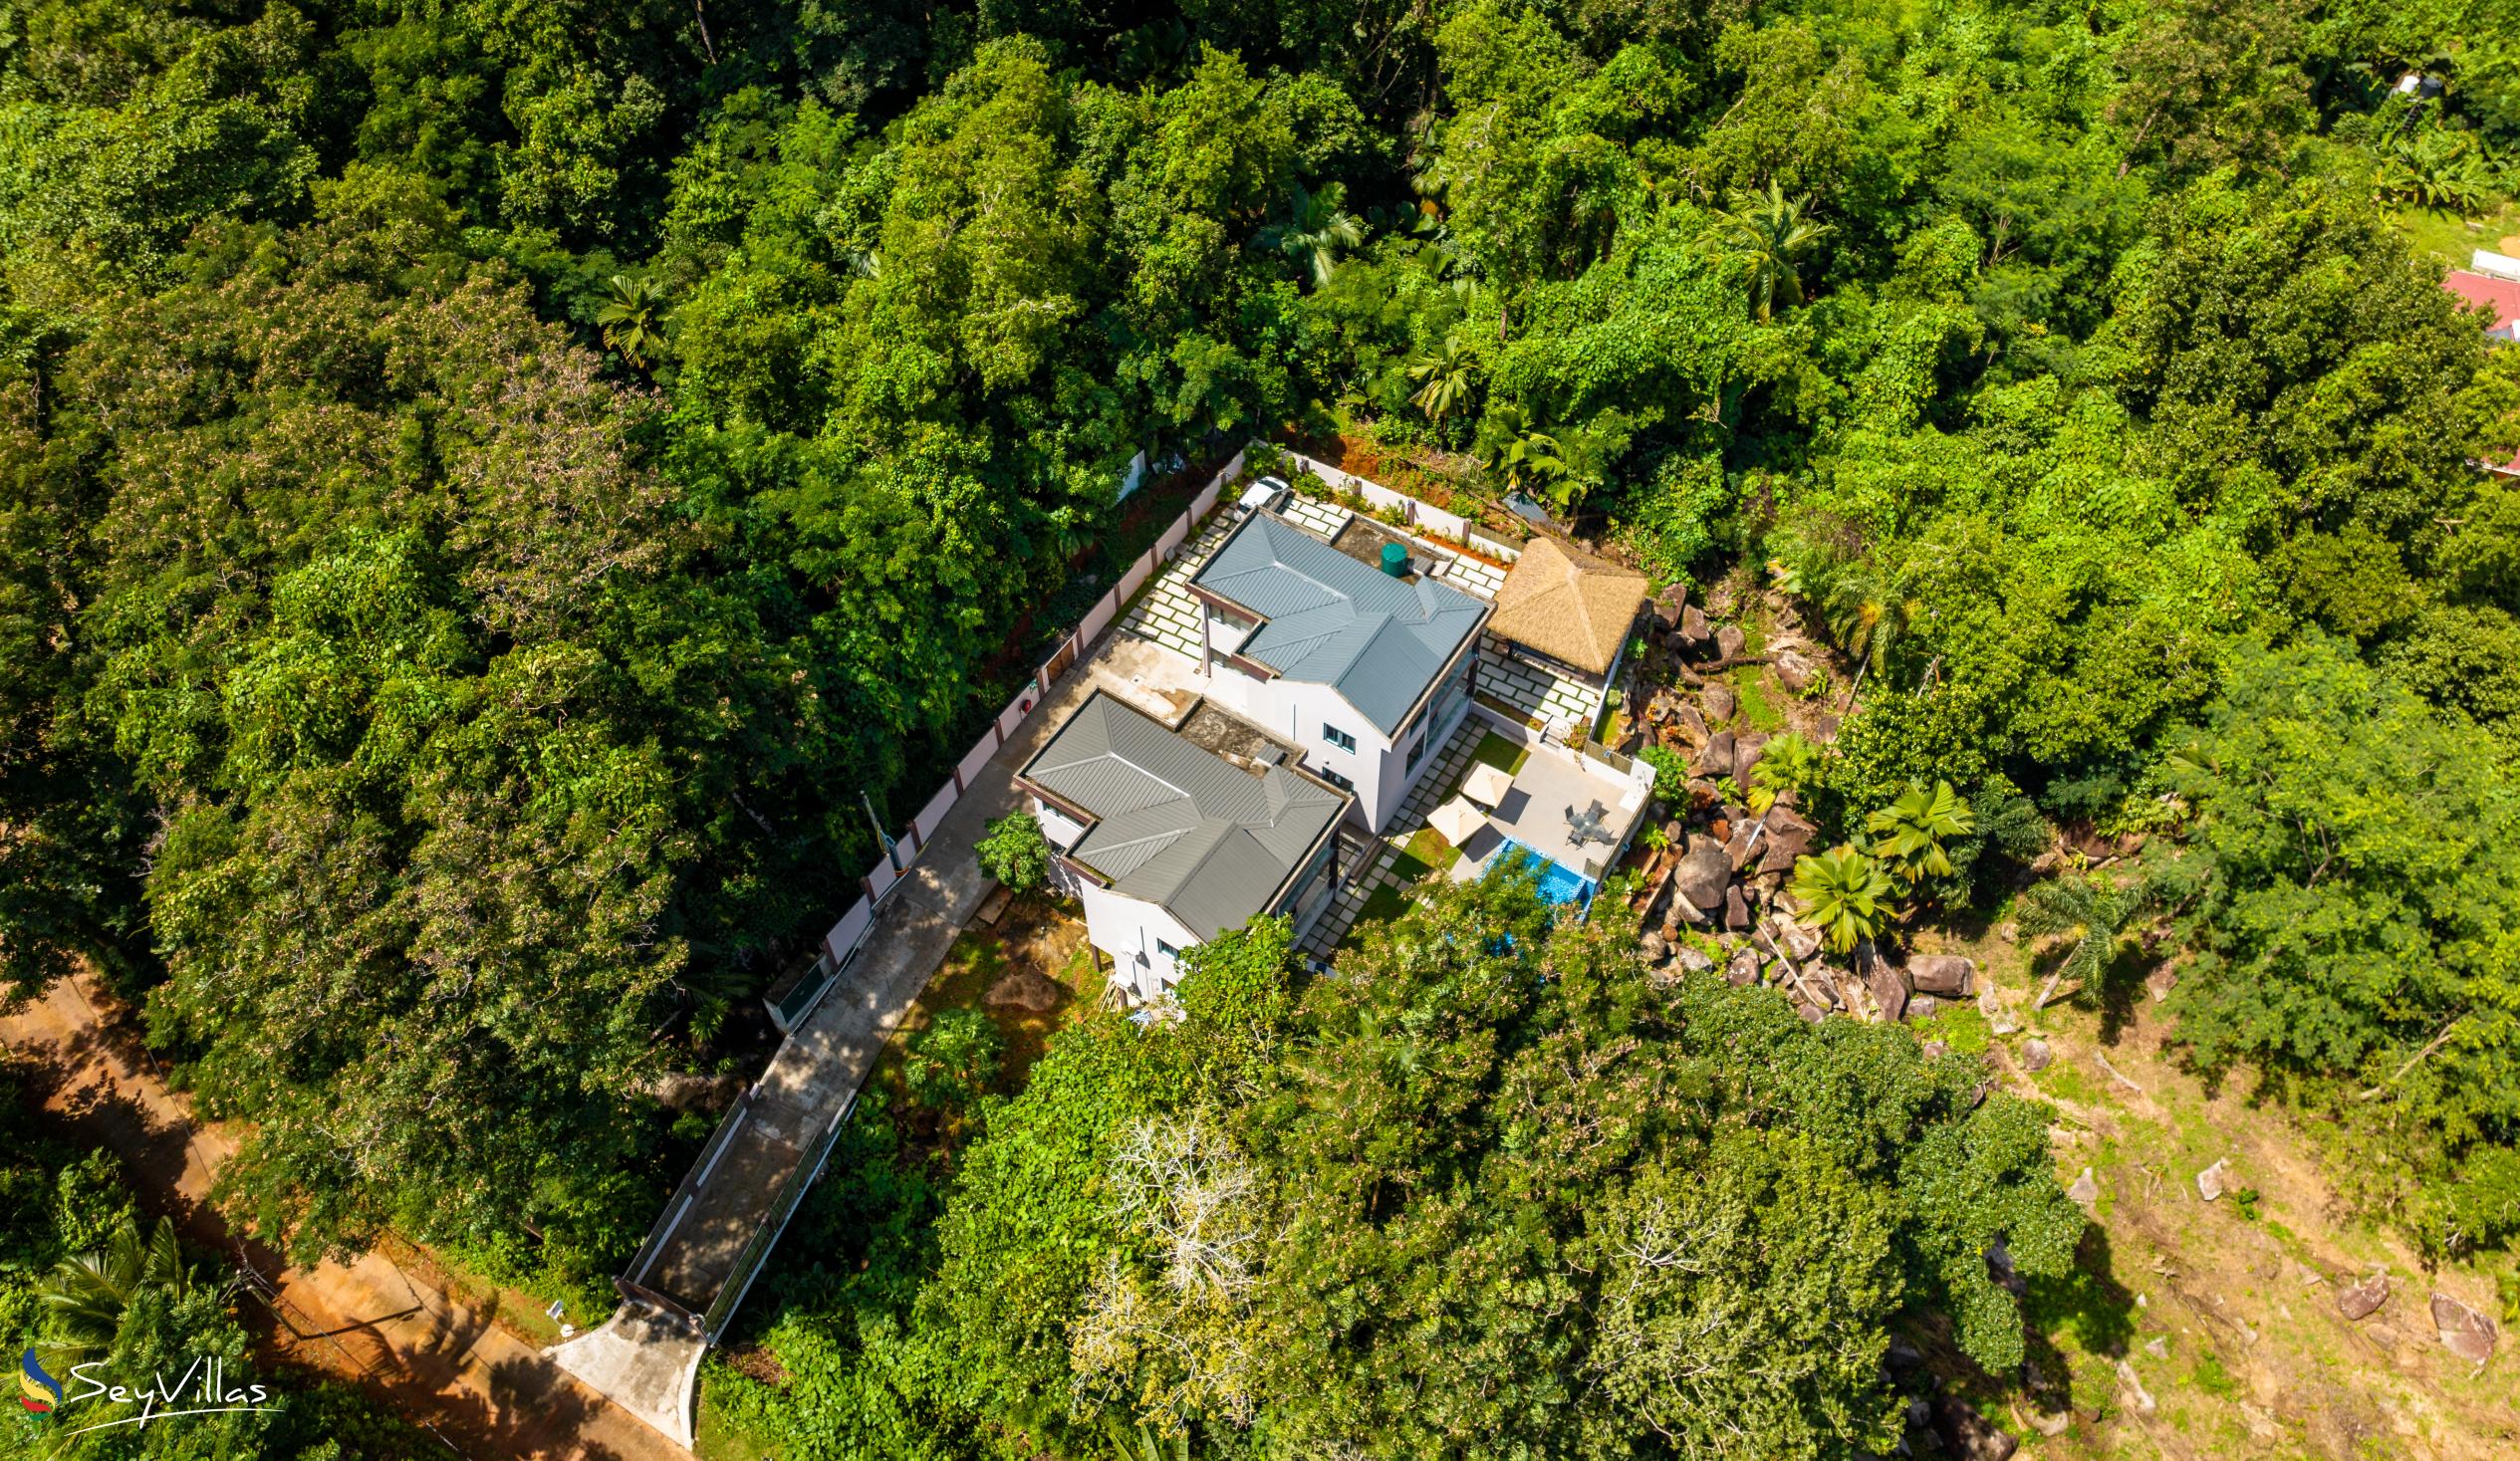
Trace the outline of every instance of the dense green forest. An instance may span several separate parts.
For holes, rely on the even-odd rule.
[[[2357,1200],[2448,1257],[2520,1238],[2520,494],[2471,463],[2520,450],[2520,351],[2492,346],[2414,238],[2505,207],[2520,170],[2520,11],[2508,0],[1866,4],[1855,0],[896,5],[889,0],[16,0],[0,5],[0,986],[24,995],[84,964],[131,1001],[202,1112],[251,1126],[224,1193],[257,1234],[307,1254],[394,1227],[543,1288],[601,1296],[706,1128],[657,1105],[660,1076],[740,1061],[748,1000],[830,923],[878,852],[860,797],[897,826],[1111,574],[1118,483],[1133,456],[1210,465],[1256,434],[1345,432],[1493,492],[1514,483],[1668,581],[1754,575],[1799,600],[1867,679],[1810,791],[1833,837],[1908,788],[1947,780],[1978,818],[2154,837],[2104,921],[2185,961],[2169,1007],[2199,1073],[2257,1083],[2370,1146]],[[1617,926],[1549,927],[1525,891],[1495,886],[1410,913],[1332,980],[1296,981],[1267,928],[1209,950],[1178,1029],[1081,1025],[1011,1101],[932,1082],[957,1136],[917,1110],[863,1113],[760,1308],[789,1382],[728,1381],[792,1456],[1092,1454],[1188,1438],[1220,1455],[1858,1455],[1899,1433],[1879,1361],[1893,1326],[1933,1322],[1990,1373],[2019,1365],[2022,1321],[1980,1256],[2000,1236],[2032,1283],[2066,1283],[2081,1216],[2057,1191],[2040,1116],[1890,1029],[1809,1029],[1765,992],[1648,986]],[[66,1186],[53,1248],[103,1240],[121,1220]],[[1226,1191],[1230,1232],[1165,1204]]]

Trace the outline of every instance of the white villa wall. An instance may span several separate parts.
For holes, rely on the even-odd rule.
[[[1081,879],[1080,898],[1086,913],[1090,942],[1115,960],[1114,980],[1128,985],[1139,999],[1152,998],[1178,979],[1174,958],[1161,952],[1158,941],[1183,950],[1202,942],[1161,906]]]
[[[1116,967],[1111,979],[1127,984],[1138,999],[1151,999],[1169,987],[1179,978],[1176,960],[1159,949],[1158,942],[1183,951],[1203,941],[1162,906],[1110,889],[1074,872],[1063,862],[1054,865],[1054,879],[1083,904],[1091,944],[1113,958]],[[1328,905],[1335,890],[1333,845],[1325,845],[1309,884],[1295,893],[1288,908],[1299,938]],[[1036,797],[1026,799],[1049,841],[1063,852],[1074,847],[1086,829]]]
[[[1353,783],[1357,810],[1370,830],[1379,832],[1396,810],[1406,787],[1394,778],[1401,761],[1380,728],[1329,685],[1278,678],[1263,680],[1221,662],[1210,678],[1211,696],[1247,720],[1299,746],[1305,767],[1333,772]],[[1334,726],[1356,739],[1353,753],[1328,742],[1322,733],[1325,725]]]
[[[1303,751],[1303,764],[1314,771],[1333,771],[1354,785],[1355,811],[1370,831],[1380,834],[1397,814],[1415,778],[1405,757],[1416,736],[1405,732],[1396,742],[1330,685],[1280,678],[1263,680],[1220,660],[1210,679],[1209,696],[1258,726],[1285,737]],[[1437,742],[1457,724],[1471,697],[1463,695],[1454,707],[1435,706],[1443,720],[1427,732]],[[1202,604],[1212,643],[1236,643],[1233,629]],[[1327,724],[1352,735],[1357,747],[1352,753],[1330,742],[1322,732]],[[1432,761],[1431,752],[1419,760],[1418,772]]]
[[[1063,852],[1072,850],[1085,833],[1086,827],[1036,797],[1028,799],[1028,806],[1039,823],[1047,841]]]

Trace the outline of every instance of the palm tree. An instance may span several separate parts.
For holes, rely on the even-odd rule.
[[[1408,366],[1408,377],[1419,385],[1410,400],[1422,410],[1438,433],[1445,422],[1466,404],[1472,391],[1475,358],[1457,339],[1446,337],[1439,353],[1423,357]]]
[[[608,348],[618,351],[632,367],[645,369],[649,355],[663,341],[657,313],[664,300],[661,288],[651,281],[618,274],[611,276],[605,302],[596,318]]]
[[[1822,616],[1839,645],[1860,663],[1850,694],[1860,689],[1862,680],[1874,667],[1886,670],[1919,610],[1915,602],[1900,596],[1897,587],[1869,562],[1846,565],[1829,577],[1821,598]]]
[[[1885,921],[1892,889],[1890,876],[1878,860],[1850,846],[1843,845],[1823,854],[1798,857],[1791,890],[1806,920],[1820,926],[1831,948],[1843,953],[1875,935]]]
[[[1748,263],[1752,298],[1759,320],[1768,321],[1776,304],[1799,305],[1803,297],[1797,265],[1804,254],[1828,232],[1828,226],[1810,221],[1805,214],[1807,200],[1789,201],[1772,178],[1765,194],[1735,193],[1731,210],[1719,216],[1716,235],[1725,248]]]
[[[73,1357],[104,1353],[113,1346],[129,1304],[145,1289],[162,1288],[171,1291],[169,1298],[179,1298],[191,1288],[191,1270],[184,1260],[171,1221],[161,1218],[145,1240],[135,1222],[119,1230],[102,1251],[77,1255],[62,1262],[39,1290],[39,1298],[51,1313],[59,1337],[52,1347]]]
[[[1559,518],[1568,518],[1608,478],[1610,452],[1606,450],[1601,436],[1590,430],[1571,428],[1552,438],[1556,447],[1555,459],[1542,461],[1544,495]]]
[[[1554,479],[1564,469],[1563,449],[1558,438],[1537,428],[1522,405],[1508,403],[1493,408],[1481,426],[1479,450],[1481,457],[1509,491],[1528,493]]]
[[[1263,229],[1260,241],[1308,269],[1316,289],[1329,284],[1336,267],[1338,249],[1358,247],[1366,238],[1362,221],[1345,210],[1345,184],[1333,180],[1314,192],[1297,183],[1292,190],[1288,220]]]
[[[1773,807],[1782,793],[1789,791],[1800,793],[1817,783],[1821,752],[1812,741],[1796,732],[1785,732],[1766,742],[1752,771],[1747,795],[1749,811],[1763,815]]]
[[[2043,986],[2032,1008],[2044,1007],[2060,984],[2070,977],[2090,983],[2106,970],[2134,918],[2149,903],[2151,889],[2141,881],[2121,885],[2097,875],[2060,876],[2034,886],[2023,895],[2015,916],[2021,931],[2036,937],[2063,935],[2071,940],[2064,958]]]
[[[1866,829],[1872,837],[1871,852],[1887,863],[1894,880],[1902,890],[1911,890],[1926,876],[1948,876],[1955,870],[1943,845],[1946,840],[1967,836],[1976,829],[1972,812],[1947,781],[1937,781],[1931,791],[1911,782],[1891,804],[1868,816]]]

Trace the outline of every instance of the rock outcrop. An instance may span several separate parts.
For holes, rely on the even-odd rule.
[[[2454,1355],[2473,1364],[2482,1364],[2492,1357],[2497,1341],[2497,1328],[2492,1320],[2449,1295],[2436,1291],[2431,1296],[2429,1310],[2441,1343]]]
[[[2375,1273],[2359,1282],[2339,1289],[2336,1296],[2338,1312],[2349,1321],[2362,1322],[2384,1307],[2391,1295],[2391,1283],[2387,1273]]]
[[[1974,991],[1975,962],[1962,955],[1912,955],[1906,964],[1909,981],[1915,992],[1953,998],[1965,998]]]

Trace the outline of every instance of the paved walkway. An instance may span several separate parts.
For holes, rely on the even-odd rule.
[[[1122,621],[1123,629],[1166,646],[1196,661],[1201,657],[1200,606],[1188,593],[1186,585],[1218,547],[1233,524],[1234,513],[1228,509],[1212,516],[1207,526],[1184,546],[1174,559],[1156,573],[1151,589],[1142,593]]]
[[[1435,577],[1483,600],[1492,602],[1500,591],[1508,570],[1446,549],[1440,542],[1419,538],[1419,542],[1431,550],[1437,560]]]
[[[696,1315],[708,1311],[729,1281],[749,1286],[759,1266],[735,1272],[747,1243],[780,1215],[773,1208],[783,1186],[854,1100],[897,1026],[992,886],[972,852],[987,823],[1015,805],[1005,756],[1030,739],[1019,735],[943,819],[921,855],[882,904],[861,951],[844,976],[790,1034],[753,1090],[745,1120],[690,1194],[692,1205],[634,1281],[676,1300]],[[707,1346],[698,1334],[644,1306],[627,1303],[604,1325],[549,1351],[558,1364],[686,1450],[694,1443],[698,1366]]]
[[[1289,521],[1312,532],[1327,542],[1335,541],[1354,516],[1348,508],[1299,494],[1291,494],[1283,515]]]
[[[63,1119],[73,1139],[117,1152],[149,1210],[173,1216],[193,1243],[235,1254],[263,1278],[264,1305],[245,1305],[246,1321],[264,1320],[263,1340],[288,1360],[357,1382],[396,1411],[433,1429],[466,1455],[610,1461],[678,1461],[679,1453],[648,1427],[576,1384],[527,1342],[496,1327],[489,1309],[455,1298],[376,1254],[296,1269],[258,1245],[240,1241],[206,1200],[217,1168],[235,1152],[235,1141],[219,1126],[197,1127],[158,1077],[127,1025],[103,1016],[85,979],[73,976],[0,1023],[0,1044],[35,1063],[51,1084],[43,1104]]]
[[[1020,805],[1011,778],[1045,739],[1097,687],[1170,717],[1158,699],[1189,684],[1194,667],[1171,649],[1145,639],[1115,634],[1052,692],[965,791],[882,905],[855,963],[786,1041],[756,1089],[756,1120],[747,1120],[692,1194],[693,1205],[637,1280],[700,1313],[714,1303],[751,1237],[771,1219],[778,1190],[821,1132],[855,1097],[901,1020],[995,883],[978,866],[974,849],[989,823]],[[691,1446],[696,1419],[696,1372],[706,1346],[695,1334],[641,1306],[625,1304],[607,1324],[550,1351],[558,1364],[683,1449]]]

